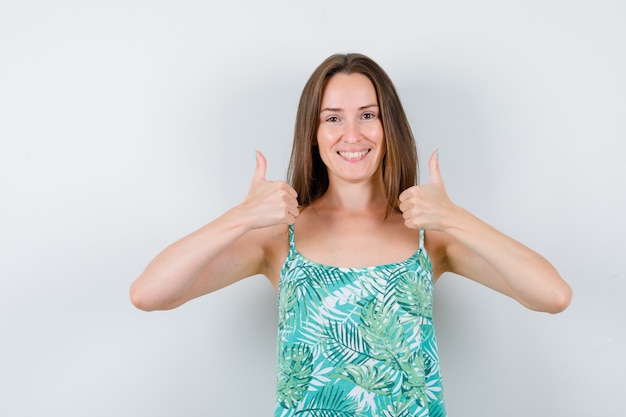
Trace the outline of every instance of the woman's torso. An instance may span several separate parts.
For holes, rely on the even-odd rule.
[[[367,217],[321,221],[322,217],[311,211],[287,230],[287,252],[283,260],[279,288],[278,374],[276,416],[304,415],[324,412],[336,415],[384,416],[445,415],[432,316],[432,293],[433,277],[431,264],[423,245],[423,234],[405,228],[401,217],[393,215],[385,222]]]

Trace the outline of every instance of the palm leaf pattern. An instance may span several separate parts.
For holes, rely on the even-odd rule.
[[[294,344],[282,352],[281,360],[278,362],[280,367],[279,372],[283,377],[278,381],[277,390],[278,403],[287,408],[293,407],[297,402],[301,400],[306,390],[311,379],[312,367],[312,355],[309,347],[304,344]]]
[[[353,400],[348,397],[342,387],[326,387],[311,398],[307,405],[296,412],[295,416],[318,417],[351,417],[360,415],[358,411],[358,404]]]
[[[309,416],[317,417],[344,416],[381,416],[390,417],[427,416],[446,417],[437,348],[432,317],[432,299],[433,293],[432,266],[423,247],[423,231],[420,240],[420,249],[407,260],[392,264],[361,268],[340,268],[316,263],[305,258],[295,248],[293,226],[289,226],[290,250],[282,271],[278,297],[279,317],[278,339],[277,396],[275,417]]]

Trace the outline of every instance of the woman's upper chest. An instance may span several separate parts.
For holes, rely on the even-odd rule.
[[[342,267],[360,267],[390,264],[405,260],[412,256],[419,248],[419,231],[405,227],[402,217],[399,213],[392,213],[388,218],[372,215],[343,215],[321,216],[313,210],[304,210],[294,226],[294,237],[296,250],[307,259],[321,264]]]

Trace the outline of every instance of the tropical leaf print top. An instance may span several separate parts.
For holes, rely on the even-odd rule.
[[[319,264],[304,257],[295,247],[293,226],[289,226],[290,250],[282,270],[278,298],[279,315],[277,373],[277,397],[275,417],[301,416],[328,417],[359,416],[401,417],[416,416],[445,416],[437,348],[432,317],[432,266],[423,245],[423,230],[420,236],[420,248],[408,259],[392,264],[359,268],[342,268]]]

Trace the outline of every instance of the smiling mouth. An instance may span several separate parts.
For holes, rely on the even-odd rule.
[[[362,158],[370,152],[370,148],[366,150],[360,151],[354,152],[356,151],[338,151],[337,153],[343,158],[349,160],[358,160]]]

